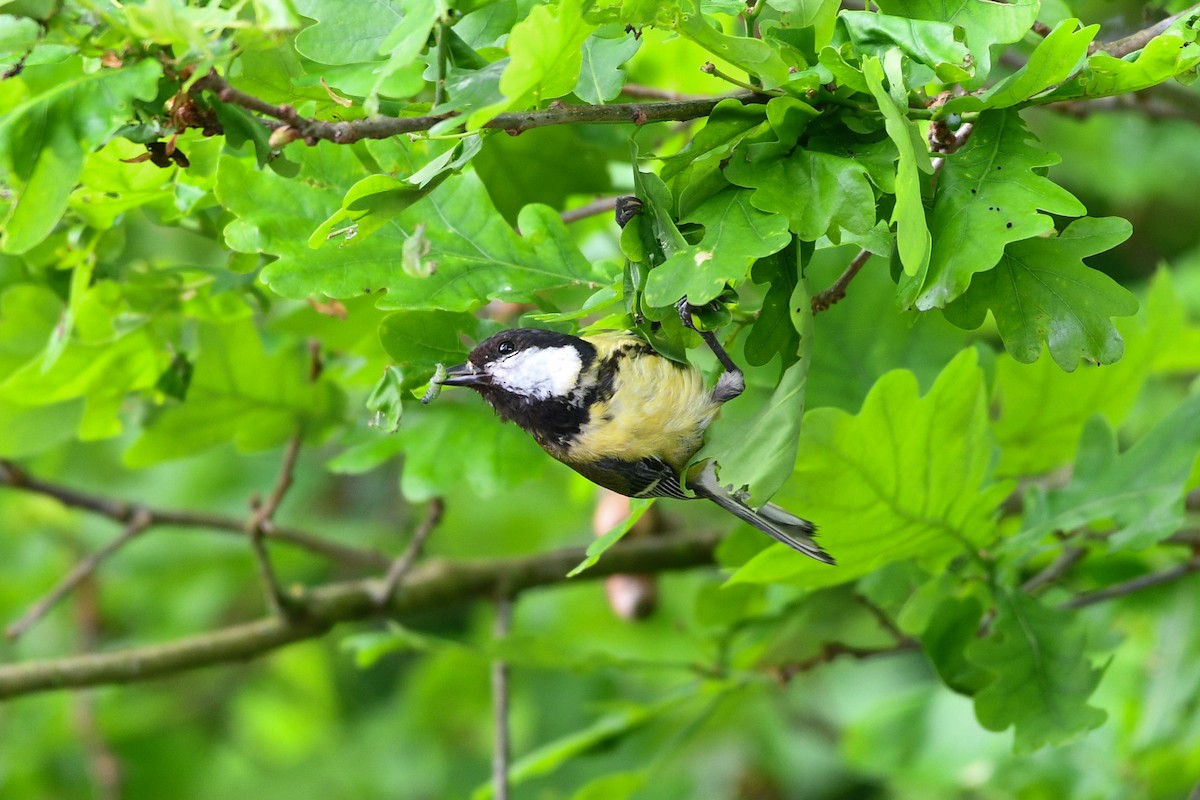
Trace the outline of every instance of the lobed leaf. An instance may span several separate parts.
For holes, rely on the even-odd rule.
[[[757,209],[786,217],[788,227],[804,241],[815,241],[828,233],[836,237],[841,229],[862,235],[875,223],[875,197],[867,178],[867,169],[856,160],[833,153],[802,147],[785,146],[781,143],[760,143],[737,148],[724,171],[727,179],[736,185],[752,189],[751,202]]]
[[[1142,549],[1176,532],[1184,525],[1187,482],[1200,450],[1200,395],[1194,395],[1183,402],[1124,453],[1118,453],[1115,436],[1101,417],[1094,417],[1084,428],[1070,485],[1047,492],[1034,486],[1026,496],[1026,511],[1021,532],[1005,545],[1015,553],[1036,545],[1045,535],[1057,531],[1070,532],[1095,523],[1109,521],[1116,527],[1107,539],[1111,550]]]
[[[165,406],[149,420],[141,435],[125,454],[126,464],[139,467],[189,455],[232,442],[240,452],[270,449],[301,433],[316,439],[342,418],[344,399],[339,389],[327,380],[310,380],[310,358],[305,347],[295,347],[270,356],[263,350],[257,330],[249,319],[222,325],[202,324],[199,330],[199,350],[186,401]]]
[[[726,34],[709,23],[702,14],[699,0],[690,0],[690,7],[681,12],[674,23],[676,31],[719,58],[744,70],[750,75],[761,80],[763,88],[767,90],[778,88],[789,80],[789,66],[783,59],[776,48],[761,39]]]
[[[1110,317],[1136,314],[1138,303],[1132,294],[1107,275],[1086,266],[1081,259],[1113,248],[1131,235],[1132,225],[1120,217],[1077,219],[1056,237],[1039,237],[1011,243],[994,269],[976,275],[967,291],[944,310],[948,320],[969,330],[980,326],[990,308],[1007,351],[1018,361],[1030,364],[1039,357],[1044,341],[1056,363],[1067,372],[1075,369],[1081,360],[1102,364],[1117,362],[1124,350],[1124,344]]]
[[[278,257],[262,271],[262,280],[287,298],[318,294],[341,298],[384,290],[379,307],[463,311],[474,309],[494,298],[528,303],[539,290],[585,283],[593,273],[556,214],[543,206],[526,206],[518,220],[523,234],[518,236],[496,211],[479,179],[470,172],[452,176],[433,192],[376,227],[370,236],[340,237],[338,247],[310,248],[306,243],[311,233],[342,205],[345,190],[363,177],[363,168],[351,149],[330,144],[304,151],[299,181],[257,171],[238,159],[222,158],[216,190],[217,198],[237,219],[224,230],[227,244],[238,251],[269,254]],[[405,243],[419,232],[424,238],[426,278],[397,268],[403,259]]]
[[[1058,162],[1058,156],[1038,147],[1019,115],[1013,111],[988,111],[981,113],[969,142],[958,152],[948,156],[940,174],[929,223],[934,240],[927,271],[902,279],[900,286],[901,302],[924,310],[945,306],[966,291],[973,275],[997,265],[1007,244],[1051,232],[1054,223],[1049,214],[1081,216],[1087,209],[1067,191],[1044,177],[1042,169]]]
[[[541,5],[534,6],[527,17],[512,28],[506,46],[511,57],[500,77],[499,86],[505,100],[482,107],[470,114],[467,121],[467,130],[477,129],[496,115],[514,108],[540,105],[544,102],[570,93],[578,83],[583,57],[582,46],[596,28],[583,19],[581,0],[563,0],[557,6]]]
[[[1067,19],[1059,23],[1040,43],[1021,68],[997,83],[981,95],[967,95],[950,100],[944,107],[946,112],[959,113],[994,108],[1007,108],[1023,102],[1050,88],[1058,85],[1072,75],[1087,56],[1089,46],[1099,29],[1097,24],[1080,29],[1078,19]]]
[[[154,59],[144,59],[129,67],[85,72],[82,58],[71,58],[58,63],[26,67],[16,79],[28,89],[26,97],[0,117],[0,173],[7,173],[16,192],[8,214],[0,223],[0,252],[25,253],[40,243],[52,232],[66,210],[71,192],[79,181],[85,153],[100,145],[130,118],[134,101],[154,98],[162,68]]]
[[[705,233],[701,241],[671,254],[664,263],[652,270],[648,276],[645,293],[646,302],[655,307],[669,307],[685,296],[692,305],[704,305],[719,296],[727,284],[735,284],[743,280],[754,262],[784,248],[791,240],[786,220],[781,216],[764,212],[752,207],[749,190],[730,188],[713,196],[683,220],[703,225]]]
[[[852,580],[893,562],[915,558],[933,569],[991,539],[995,531],[994,512],[1011,487],[990,482],[992,447],[982,375],[974,350],[963,350],[946,366],[926,396],[920,398],[915,376],[901,369],[884,374],[875,384],[856,417],[834,408],[815,408],[804,417],[795,472],[774,500],[818,524],[822,545],[840,561],[835,570],[798,556],[783,546],[773,546],[759,553],[733,575],[732,582],[766,583],[796,579],[813,588]]]
[[[1045,103],[1079,99],[1093,99],[1141,90],[1187,74],[1200,65],[1200,45],[1197,41],[1197,27],[1185,27],[1177,33],[1167,33],[1154,37],[1134,56],[1127,60],[1113,57],[1103,52],[1096,53],[1088,59],[1084,69],[1074,78],[1038,100]]]
[[[997,612],[990,637],[975,641],[965,649],[968,661],[995,677],[975,696],[976,715],[981,725],[994,732],[1014,727],[1014,751],[1027,754],[1046,745],[1061,744],[1101,725],[1107,717],[1106,712],[1086,703],[1101,678],[1101,671],[1092,666],[1086,654],[1086,632],[1081,619],[1071,612],[1051,608],[1024,594],[1005,590],[996,597]]]
[[[929,154],[916,126],[906,115],[907,106],[896,101],[895,94],[903,92],[903,83],[900,72],[898,51],[892,50],[886,54],[883,62],[874,57],[863,60],[863,76],[884,117],[888,136],[896,145],[899,155],[895,185],[895,204],[891,220],[896,226],[897,253],[907,276],[922,276],[930,263],[931,235],[922,201],[920,172],[932,172]],[[884,88],[883,79],[886,74],[891,90]]]
[[[976,62],[975,78],[967,84],[968,88],[974,88],[982,84],[991,71],[991,46],[1019,42],[1030,29],[1036,19],[1040,5],[1040,0],[1017,0],[1007,3],[999,3],[986,0],[881,0],[878,4],[883,12],[915,19],[940,21],[959,26],[965,31],[967,45]]]

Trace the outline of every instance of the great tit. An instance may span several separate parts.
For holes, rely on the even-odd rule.
[[[752,509],[739,494],[721,487],[711,462],[693,467],[682,481],[693,495],[681,488],[681,473],[703,443],[705,432],[724,402],[740,394],[744,386],[742,374],[709,331],[698,331],[721,361],[726,370],[711,390],[698,369],[662,357],[637,335],[617,333],[580,337],[544,330],[523,328],[503,331],[475,346],[466,363],[447,369],[443,385],[469,387],[479,392],[502,418],[513,422],[529,433],[548,454],[599,485],[629,497],[708,498],[738,518],[805,555],[832,565],[835,560],[813,541],[815,525],[771,503]]]

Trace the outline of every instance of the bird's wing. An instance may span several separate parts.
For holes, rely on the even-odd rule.
[[[678,474],[667,464],[659,458],[646,458],[638,460],[625,460],[609,457],[584,465],[570,464],[574,469],[601,486],[630,497],[669,497],[679,499],[692,499],[681,487]]]
[[[824,551],[814,540],[816,528],[811,522],[796,516],[779,506],[769,503],[756,510],[751,508],[735,495],[721,486],[711,462],[687,485],[700,496],[706,497],[745,522],[797,551],[824,563],[835,564],[834,558]]]

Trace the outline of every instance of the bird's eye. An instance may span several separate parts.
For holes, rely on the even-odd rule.
[[[503,340],[497,346],[497,350],[500,355],[506,355],[516,352],[516,347],[511,341]]]

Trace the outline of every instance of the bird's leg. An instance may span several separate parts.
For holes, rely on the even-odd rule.
[[[713,400],[721,404],[735,398],[743,392],[745,387],[744,374],[722,346],[713,332],[699,329],[696,325],[692,315],[692,307],[684,296],[676,305],[682,324],[699,334],[721,364],[724,370],[712,392]]]

